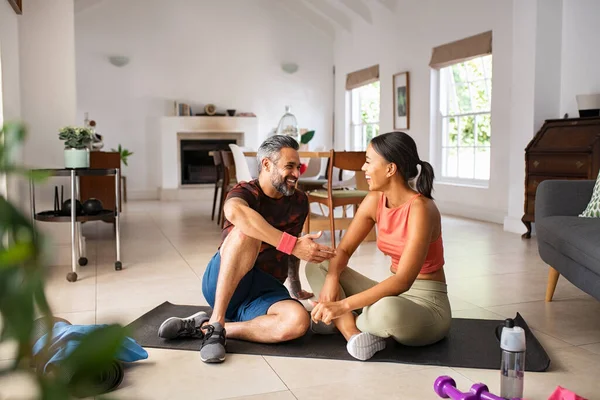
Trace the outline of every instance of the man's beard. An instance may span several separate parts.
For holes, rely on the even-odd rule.
[[[285,196],[292,196],[295,192],[295,186],[289,186],[287,182],[287,178],[281,176],[277,174],[273,174],[271,177],[271,182],[274,188],[280,193]]]

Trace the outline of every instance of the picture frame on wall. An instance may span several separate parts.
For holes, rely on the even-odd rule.
[[[393,75],[393,91],[394,123],[394,130],[408,130],[410,121],[410,97],[409,72],[405,71]]]

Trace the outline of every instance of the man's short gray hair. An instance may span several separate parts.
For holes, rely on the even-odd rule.
[[[262,169],[262,159],[267,158],[274,163],[278,163],[280,152],[283,148],[291,148],[295,150],[299,150],[299,145],[297,141],[290,136],[284,135],[275,135],[266,139],[260,146],[257,153],[258,166],[260,172]]]

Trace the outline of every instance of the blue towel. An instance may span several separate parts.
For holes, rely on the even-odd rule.
[[[63,322],[56,322],[52,331],[52,337],[50,340],[49,352],[52,356],[44,367],[44,373],[52,363],[58,363],[68,357],[78,346],[85,335],[99,328],[107,326],[108,325],[73,325]],[[116,359],[123,362],[132,362],[148,358],[148,354],[146,350],[139,345],[133,338],[126,337],[118,351]],[[34,345],[32,350],[34,357],[42,350],[49,334],[45,334]]]

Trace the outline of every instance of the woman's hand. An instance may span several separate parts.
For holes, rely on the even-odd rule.
[[[321,321],[328,325],[334,320],[351,311],[344,300],[339,301],[331,302],[311,302],[314,306],[314,307],[311,313],[311,317],[314,322],[317,323]]]
[[[330,302],[334,302],[338,300],[339,292],[339,279],[333,276],[328,275],[325,280],[324,284],[320,292],[318,302],[323,303]]]

